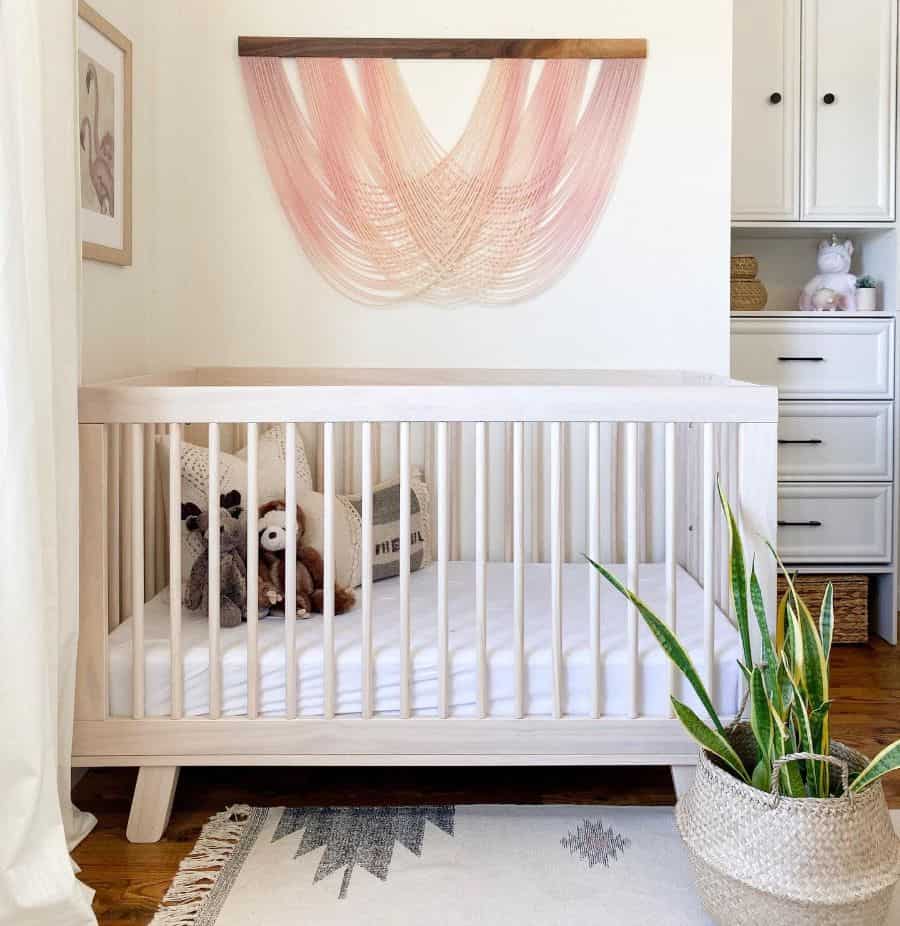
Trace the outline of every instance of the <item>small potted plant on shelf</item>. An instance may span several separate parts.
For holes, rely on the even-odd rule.
[[[747,575],[742,543],[732,511],[720,487],[719,495],[730,535],[730,587],[743,655],[739,664],[746,685],[750,720],[724,725],[686,650],[669,627],[602,565],[590,563],[635,606],[645,623],[695,692],[710,722],[673,697],[674,713],[701,748],[695,780],[676,808],[677,824],[693,865],[699,891],[709,913],[722,926],[757,926],[761,923],[799,926],[841,926],[884,923],[900,871],[900,841],[894,833],[879,778],[900,766],[900,740],[887,747],[872,761],[829,737],[829,661],[834,623],[832,587],[828,586],[816,621],[798,594],[786,570],[787,592],[779,604],[774,637],[770,631],[755,564]],[[750,626],[755,621],[761,642],[759,659],[754,658]]]
[[[856,283],[857,291],[857,311],[871,311],[876,309],[876,304],[877,280],[870,275],[863,275],[858,278]]]

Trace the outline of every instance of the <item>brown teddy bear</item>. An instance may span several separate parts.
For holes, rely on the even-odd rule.
[[[281,501],[271,501],[259,508],[258,531],[259,553],[258,578],[258,597],[260,609],[268,609],[269,613],[284,613],[285,581],[285,551],[287,540],[285,503]],[[312,613],[324,613],[324,563],[318,551],[302,543],[306,525],[304,512],[298,504],[297,510],[296,581],[296,606],[298,618],[308,616]],[[334,595],[335,615],[351,610],[355,603],[355,596],[351,590],[336,586]]]

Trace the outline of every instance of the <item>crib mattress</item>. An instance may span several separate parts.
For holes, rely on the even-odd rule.
[[[589,566],[565,563],[562,570],[563,612],[563,713],[584,717],[590,713],[593,687],[588,616]],[[473,563],[453,561],[448,568],[450,709],[453,716],[473,716],[477,709],[477,660]],[[489,713],[494,717],[514,714],[515,680],[513,653],[513,566],[508,563],[487,564],[487,646]],[[526,713],[537,716],[552,715],[552,644],[549,564],[533,563],[525,568]],[[438,702],[436,567],[432,565],[412,574],[410,583],[412,676],[411,702],[415,715],[436,715]],[[374,709],[380,715],[397,714],[400,705],[399,580],[395,578],[373,584]],[[630,713],[626,606],[623,598],[604,582],[601,586],[601,682],[603,714],[625,716]],[[145,606],[145,715],[164,716],[170,712],[170,679],[168,590],[164,590]],[[338,715],[353,715],[361,712],[361,613],[358,607],[334,620]],[[207,620],[186,610],[182,620],[182,635],[185,714],[206,715],[209,703]],[[271,718],[285,715],[284,619],[272,616],[259,621],[260,713]],[[305,717],[323,714],[322,617],[297,621],[298,714]],[[669,710],[669,662],[642,622],[639,635],[639,714],[667,717]],[[736,714],[739,696],[739,638],[732,623],[717,609],[713,700],[722,715]],[[223,714],[234,717],[247,713],[247,624],[221,631]],[[704,678],[702,588],[682,569],[677,570],[677,631]],[[131,715],[131,618],[114,629],[109,639],[110,709],[113,716]],[[639,569],[640,596],[660,615],[664,613],[665,581],[663,564],[642,564]],[[680,682],[676,694],[698,708],[696,698]],[[617,564],[611,570],[624,579],[625,567]]]

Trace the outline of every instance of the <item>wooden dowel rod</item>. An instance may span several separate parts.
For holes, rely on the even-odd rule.
[[[501,58],[552,59],[647,58],[647,40],[640,38],[603,39],[551,38],[363,38],[239,36],[238,41],[238,56],[243,57],[388,58],[403,59],[496,59]]]

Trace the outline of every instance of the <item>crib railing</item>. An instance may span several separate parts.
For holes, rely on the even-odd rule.
[[[288,512],[297,504],[295,456],[298,417],[316,423],[319,486],[324,495],[323,707],[320,719],[335,719],[339,691],[335,647],[335,498],[338,487],[351,487],[358,467],[361,500],[361,585],[358,590],[361,651],[361,720],[376,716],[373,638],[373,490],[382,471],[381,427],[396,426],[396,461],[400,482],[399,581],[400,719],[413,719],[410,581],[412,428],[424,429],[420,459],[433,489],[437,620],[437,718],[451,718],[448,578],[450,562],[460,554],[462,509],[470,507],[476,631],[476,717],[489,718],[487,578],[492,471],[501,465],[505,484],[503,558],[512,563],[514,718],[527,717],[525,608],[526,565],[549,547],[552,690],[552,718],[564,718],[563,581],[569,440],[575,426],[584,438],[586,523],[583,553],[602,558],[604,509],[618,500],[603,495],[603,428],[615,426],[624,494],[624,563],[628,586],[640,590],[642,482],[639,454],[642,429],[653,428],[661,438],[656,468],[663,485],[661,529],[666,623],[678,629],[676,575],[679,564],[693,574],[703,589],[703,667],[708,687],[714,686],[717,604],[726,605],[727,558],[716,516],[715,479],[720,472],[737,508],[751,552],[774,531],[776,402],[774,390],[708,377],[641,375],[535,375],[470,374],[446,384],[454,374],[420,372],[420,382],[397,381],[414,375],[383,371],[360,383],[351,371],[308,371],[300,384],[281,382],[286,374],[272,370],[260,384],[258,371],[195,371],[161,384],[152,380],[83,388],[81,399],[82,574],[78,720],[109,718],[108,679],[109,608],[121,554],[110,555],[110,506],[129,496],[132,641],[132,720],[145,719],[145,662],[146,537],[163,538],[169,595],[171,721],[185,719],[182,581],[181,458],[186,422],[204,422],[209,454],[208,498],[218,499],[222,429],[237,424],[247,444],[247,720],[261,718],[257,548],[259,441],[261,423],[283,421],[286,426],[285,501]],[[223,715],[223,681],[220,622],[219,505],[209,504],[208,643],[209,720]],[[298,719],[296,532],[288,517],[284,623],[286,720]],[[588,619],[591,675],[590,718],[604,717],[600,576],[591,569],[586,603],[565,602]],[[628,717],[640,716],[639,614],[627,605]],[[168,523],[159,531],[154,467],[145,465],[160,430],[168,432]],[[122,430],[127,433],[129,467],[112,493],[111,477],[122,474],[117,451]],[[774,596],[774,574],[762,555],[757,565],[766,595]],[[504,437],[502,460],[491,454],[491,431],[499,426]],[[464,472],[472,492],[464,498],[459,483]],[[671,694],[677,691],[674,669],[669,680]],[[530,513],[531,551],[526,549]]]

